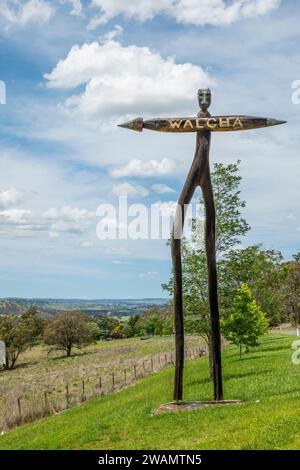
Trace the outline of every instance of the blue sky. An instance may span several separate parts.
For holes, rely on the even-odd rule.
[[[195,135],[168,135],[145,132],[139,134],[116,128],[117,123],[138,116],[143,117],[193,114],[197,112],[196,89],[209,86],[213,89],[212,114],[252,114],[288,120],[288,125],[245,133],[212,135],[211,161],[229,163],[241,159],[242,195],[248,204],[244,214],[252,229],[242,245],[261,242],[268,248],[280,249],[287,259],[299,250],[300,220],[299,200],[300,194],[299,116],[300,106],[292,101],[292,83],[300,78],[300,6],[296,1],[262,0],[134,0],[127,2],[120,0],[55,1],[39,0],[0,0],[0,79],[7,84],[7,104],[0,106],[0,239],[1,246],[0,296],[102,298],[163,297],[161,286],[170,276],[170,252],[164,240],[99,240],[96,236],[97,217],[95,213],[100,203],[117,203],[117,195],[127,190],[130,203],[142,202],[147,206],[156,203],[175,204],[193,156]]]

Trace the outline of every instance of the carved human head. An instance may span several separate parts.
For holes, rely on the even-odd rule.
[[[202,111],[207,111],[211,104],[211,91],[208,87],[207,89],[199,89],[198,92],[198,97],[199,107],[200,107]]]

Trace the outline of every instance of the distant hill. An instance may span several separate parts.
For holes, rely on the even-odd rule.
[[[103,299],[93,300],[71,299],[41,299],[29,298],[27,299],[13,298],[0,299],[0,315],[17,314],[22,312],[32,306],[36,306],[42,316],[47,317],[55,315],[60,312],[70,310],[80,310],[90,315],[105,316],[117,316],[119,317],[133,315],[141,315],[148,307],[161,307],[168,303],[167,299],[156,298],[152,299]]]

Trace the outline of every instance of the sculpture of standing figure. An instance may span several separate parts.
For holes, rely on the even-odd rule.
[[[215,208],[210,173],[209,156],[211,132],[206,129],[197,131],[196,150],[193,162],[178,201],[171,241],[174,287],[174,314],[176,345],[176,360],[173,398],[177,403],[183,399],[184,341],[184,322],[182,280],[181,242],[185,216],[185,208],[190,202],[197,187],[200,186],[202,190],[206,215],[205,231],[207,262],[208,266],[209,298],[211,317],[213,378],[214,382],[214,399],[218,401],[223,399],[221,352],[221,343],[217,287],[216,253],[215,244]],[[211,103],[211,90],[201,88],[198,92],[198,100],[201,111],[196,115],[200,118],[210,118],[208,110]]]

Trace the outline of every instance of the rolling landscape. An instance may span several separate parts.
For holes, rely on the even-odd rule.
[[[81,311],[94,316],[105,316],[126,317],[132,315],[140,315],[146,310],[151,307],[160,307],[167,304],[169,300],[163,299],[109,299],[91,300],[69,299],[27,299],[10,298],[6,299],[0,299],[0,315],[18,314],[35,305],[43,317],[48,317],[55,316],[58,312],[67,311]]]

